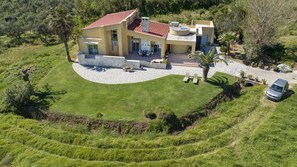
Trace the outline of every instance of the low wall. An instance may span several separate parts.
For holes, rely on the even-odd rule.
[[[84,65],[98,66],[105,67],[121,68],[126,65],[134,67],[132,68],[135,69],[141,69],[141,66],[159,69],[166,69],[167,65],[168,64],[158,63],[153,63],[148,61],[138,60],[128,60],[124,58],[126,57],[116,56],[98,55],[88,58],[87,59],[85,54],[78,54],[78,58],[79,64]]]
[[[98,55],[93,56],[95,57],[89,58],[85,58],[87,57],[83,54],[79,54],[78,57],[79,64],[84,65],[89,65],[106,67],[121,68],[126,65],[132,66],[135,69],[140,69],[140,65],[141,65],[140,61],[136,60],[126,60],[125,57],[117,56]]]

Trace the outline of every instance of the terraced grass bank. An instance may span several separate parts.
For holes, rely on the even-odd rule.
[[[11,162],[12,165],[20,166],[106,166],[187,166],[194,164],[204,166],[294,166],[296,157],[296,149],[297,133],[295,129],[297,126],[297,93],[289,98],[278,104],[270,102],[263,98],[263,87],[254,87],[248,89],[246,93],[239,98],[233,101],[224,103],[218,106],[214,115],[204,119],[197,125],[185,131],[178,135],[162,135],[153,137],[141,136],[137,136],[115,137],[90,133],[80,133],[58,128],[49,124],[27,119],[12,115],[0,114],[0,158]],[[296,93],[297,88],[293,88]]]

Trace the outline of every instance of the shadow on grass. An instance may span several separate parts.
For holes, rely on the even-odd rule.
[[[241,94],[237,91],[234,91],[234,86],[230,85],[228,78],[224,76],[214,76],[210,78],[209,78],[207,82],[212,85],[222,88],[228,97],[232,99],[235,98],[239,97],[240,95]]]
[[[49,108],[52,102],[54,102],[60,100],[61,97],[58,96],[61,95],[68,93],[64,90],[60,91],[53,91],[51,86],[49,84],[45,84],[42,88],[41,90],[36,90],[33,97],[28,105],[28,107],[26,107],[26,111],[28,112],[22,112],[24,113],[23,116],[28,118],[41,119],[44,117],[43,111],[47,111]]]
[[[292,90],[288,90],[285,94],[282,99],[282,101],[287,99],[294,94],[296,93]]]
[[[227,77],[223,76],[214,76],[210,78],[209,78],[207,82],[213,85],[224,88],[225,87],[227,86],[229,82]]]

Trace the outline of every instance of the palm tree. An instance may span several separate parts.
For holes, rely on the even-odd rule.
[[[233,32],[227,32],[223,34],[219,37],[219,38],[218,40],[225,46],[227,47],[227,55],[230,54],[230,50],[231,44],[235,42],[236,38],[236,34]]]
[[[72,17],[67,11],[67,10],[60,5],[59,5],[52,11],[50,13],[47,18],[49,25],[50,30],[54,32],[55,34],[59,36],[60,39],[64,44],[66,51],[67,56],[67,60],[70,62],[72,61],[70,56],[69,51],[68,42],[72,33],[74,26],[74,22]]]
[[[197,59],[198,64],[201,63],[203,64],[203,81],[207,82],[207,78],[211,63],[212,64],[214,64],[218,62],[224,62],[227,66],[228,64],[225,60],[220,58],[218,54],[214,54],[214,48],[211,48],[209,52],[205,55],[204,52],[200,51],[197,51],[196,54],[191,54],[190,53],[189,58],[193,58]]]

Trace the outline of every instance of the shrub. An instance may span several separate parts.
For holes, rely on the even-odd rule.
[[[15,112],[15,113],[19,112],[30,102],[30,98],[33,94],[34,93],[33,88],[29,82],[22,82],[12,85],[12,86],[5,89],[3,95],[3,102],[4,106],[3,110],[9,112]]]
[[[290,65],[291,68],[293,69],[295,66],[295,62],[292,62]]]
[[[252,62],[251,65],[253,67],[258,67],[258,64],[256,62]]]
[[[249,74],[247,77],[250,79],[254,78],[253,77],[253,75]]]
[[[6,155],[2,160],[0,164],[0,166],[7,166],[11,165],[11,164],[14,159],[14,157],[10,155]]]
[[[173,131],[181,128],[182,127],[180,121],[175,114],[175,113],[169,110],[164,112],[159,112],[158,115],[158,119],[161,121],[165,123],[165,124],[168,128],[168,132],[172,132]]]
[[[96,115],[97,118],[102,118],[104,115],[100,112],[99,111]]]
[[[261,60],[258,65],[259,68],[264,69],[264,64]]]
[[[163,58],[162,61],[163,64],[167,64],[168,63],[167,59]]]
[[[266,79],[262,79],[261,81],[263,85],[264,83],[264,86],[267,82],[267,80]]]
[[[155,133],[167,132],[165,133],[169,132],[169,128],[166,122],[156,119],[158,120],[154,120],[150,121],[149,126],[150,127],[146,130],[149,132],[157,132]]]
[[[244,77],[246,73],[242,70],[240,72],[240,76],[243,78]]]
[[[175,122],[177,118],[175,114],[171,111],[168,111],[164,112],[159,112],[158,115],[158,119],[162,120],[169,123],[174,123],[174,120]]]
[[[222,45],[220,48],[220,51],[223,52],[227,52],[227,47]]]
[[[147,117],[146,115],[150,113],[152,117],[156,116],[158,120],[154,120],[150,122],[149,129],[148,131],[161,132],[166,132],[168,133],[173,131],[173,130],[181,128],[181,125],[179,120],[175,114],[169,108],[165,107],[158,107],[150,109],[146,112],[144,112],[146,117]],[[156,113],[158,114],[155,114]]]
[[[157,116],[154,112],[148,111],[150,112],[146,112],[144,113],[145,117],[152,120],[152,119],[156,119],[157,117]]]
[[[278,72],[280,72],[279,68],[276,66],[274,66],[273,69],[273,71]]]

